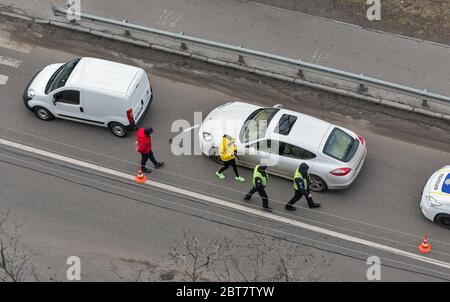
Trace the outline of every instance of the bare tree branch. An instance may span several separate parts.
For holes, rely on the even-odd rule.
[[[31,256],[27,253],[21,243],[20,228],[21,226],[13,221],[9,224],[10,216],[10,210],[2,214],[0,212],[0,281],[7,282],[14,282],[23,281],[25,272],[29,270],[31,275],[32,276],[36,275],[33,271],[33,266],[29,267]]]

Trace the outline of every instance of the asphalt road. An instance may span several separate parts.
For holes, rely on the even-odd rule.
[[[450,161],[450,143],[447,124],[413,115],[297,87],[297,92],[284,84],[212,67],[175,57],[95,40],[61,31],[52,32],[40,31],[20,34],[24,28],[14,28],[2,22],[0,55],[11,59],[9,65],[0,64],[0,73],[5,81],[1,86],[0,137],[133,174],[138,160],[132,135],[124,139],[115,138],[106,129],[59,120],[46,123],[40,121],[24,108],[21,98],[24,87],[35,72],[50,63],[63,62],[77,56],[93,56],[140,65],[148,71],[155,93],[155,100],[143,123],[156,129],[153,137],[157,159],[167,162],[164,168],[149,175],[155,180],[241,204],[243,195],[250,187],[250,182],[236,183],[231,176],[222,182],[213,175],[218,166],[204,156],[173,156],[168,140],[177,134],[170,131],[173,120],[184,119],[193,122],[195,112],[202,112],[204,116],[212,109],[234,98],[270,106],[280,102],[290,109],[301,111],[355,130],[366,139],[368,147],[366,163],[356,182],[348,190],[315,194],[315,199],[324,206],[318,210],[308,210],[302,201],[294,214],[284,212],[283,205],[292,195],[292,183],[272,176],[268,191],[272,206],[278,214],[304,222],[415,253],[423,235],[428,234],[434,244],[431,257],[450,263],[449,232],[426,220],[420,212],[418,205],[423,184],[434,171]],[[286,236],[321,249],[312,249],[332,262],[322,280],[365,280],[366,260],[368,255],[379,255],[384,263],[398,268],[385,267],[385,280],[437,280],[417,272],[450,279],[449,271],[383,252],[255,218],[249,218],[239,213],[154,192],[144,198],[147,204],[92,189],[44,174],[45,166],[55,168],[58,175],[70,168],[46,164],[40,159],[31,158],[17,150],[1,149],[1,207],[11,208],[24,222],[27,242],[49,262],[61,259],[70,252],[81,253],[90,261],[88,278],[108,280],[109,276],[102,274],[112,259],[123,258],[143,259],[148,258],[160,259],[167,251],[168,243],[180,236],[182,229],[193,229],[208,238],[236,237],[243,227],[275,233],[283,229]],[[116,186],[114,190],[129,189],[129,184],[119,184],[85,172],[73,172],[72,180],[82,177],[103,182]],[[170,201],[169,209],[156,206],[162,199]],[[260,200],[255,197],[248,207],[260,208]],[[243,175],[249,180],[251,171],[243,168]],[[178,213],[187,205],[192,205],[185,213]],[[130,196],[140,193],[133,187]],[[232,227],[223,225],[233,219]]]
[[[281,55],[351,72],[365,75],[450,96],[450,73],[448,67],[450,63],[450,52],[447,46],[401,37],[387,33],[372,31],[359,27],[309,15],[243,0],[152,0],[150,5],[148,1],[136,0],[125,1],[115,0],[83,0],[81,6],[82,12],[120,20],[126,19],[131,23],[161,29],[230,44]],[[33,16],[52,17],[49,0],[0,0],[0,4],[9,5],[21,9]],[[64,5],[66,0],[53,0],[54,5]]]

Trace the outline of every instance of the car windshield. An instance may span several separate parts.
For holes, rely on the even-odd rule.
[[[354,139],[350,135],[338,128],[334,128],[326,142],[325,146],[323,150],[324,154],[326,154],[332,157],[341,161],[348,162],[353,156],[358,146],[359,145],[354,143],[359,141]]]
[[[262,108],[255,111],[248,117],[243,126],[240,133],[240,140],[243,142],[247,142],[255,140],[261,138],[265,138],[267,129],[271,121],[276,114],[280,110],[276,108]]]
[[[66,83],[72,72],[80,60],[80,58],[73,60],[61,66],[52,76],[49,80],[46,86],[45,93],[47,94],[61,87],[64,87]]]

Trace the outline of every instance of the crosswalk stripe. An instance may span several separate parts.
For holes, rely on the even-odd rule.
[[[5,85],[7,82],[9,77],[4,75],[1,75],[0,73],[0,85]]]
[[[13,41],[3,37],[0,37],[0,48],[4,48],[20,52],[25,53],[30,53],[33,47],[31,45],[23,43],[19,43],[15,41]]]
[[[0,56],[0,65],[5,65],[10,67],[17,68],[21,65],[22,62],[23,61],[12,58],[3,56]]]

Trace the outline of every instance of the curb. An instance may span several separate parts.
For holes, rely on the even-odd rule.
[[[282,81],[312,88],[348,97],[373,103],[405,111],[443,120],[450,121],[450,115],[412,106],[398,102],[361,94],[351,91],[339,88],[311,82],[294,77],[284,75],[274,72],[259,69],[241,64],[223,61],[200,55],[192,54],[186,51],[178,50],[160,45],[150,43],[145,41],[92,29],[76,24],[67,23],[48,19],[34,19],[30,17],[24,16],[14,13],[4,12],[0,12],[1,15],[34,23],[53,26],[78,32],[90,34],[98,37],[120,42],[148,48],[158,51],[181,56],[193,59],[199,61],[233,69]]]

